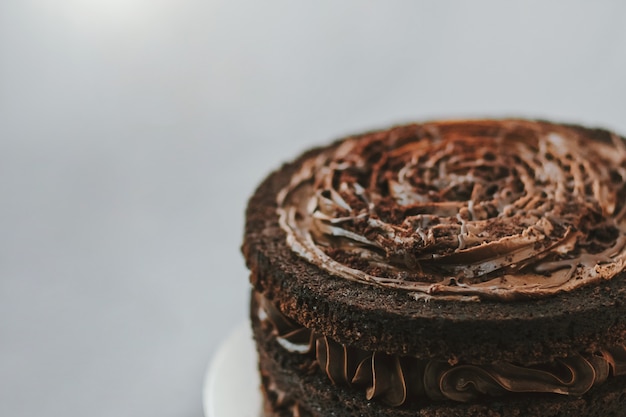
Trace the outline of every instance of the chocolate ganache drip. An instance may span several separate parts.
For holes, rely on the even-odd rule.
[[[518,120],[444,122],[410,126],[348,139],[306,160],[277,197],[279,221],[291,248],[299,255],[331,273],[353,281],[407,290],[416,298],[446,298],[467,300],[539,297],[613,278],[623,270],[626,262],[626,144],[623,138],[606,133],[606,140],[589,139],[584,130],[566,126]]]
[[[586,352],[557,359],[551,363],[527,366],[504,362],[480,365],[459,363],[455,364],[434,360],[422,360],[412,357],[392,355],[381,352],[370,352],[341,344],[299,325],[283,315],[273,304],[259,293],[254,293],[256,314],[262,325],[283,348],[290,352],[314,357],[317,365],[334,384],[352,386],[364,388],[367,400],[377,399],[393,406],[399,406],[411,401],[420,401],[427,399],[435,401],[447,400],[466,402],[485,396],[498,396],[517,393],[544,393],[577,396],[582,395],[594,386],[605,382],[607,378],[626,375],[626,346],[617,346],[593,352]]]

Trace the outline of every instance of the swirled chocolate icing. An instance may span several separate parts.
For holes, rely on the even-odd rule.
[[[331,273],[353,281],[406,290],[416,298],[449,298],[457,300],[500,299],[546,296],[615,277],[626,266],[626,142],[615,134],[601,141],[586,137],[585,131],[561,125],[517,120],[444,122],[415,125],[348,139],[306,160],[277,198],[280,227],[286,232],[288,245],[300,256]]]
[[[355,386],[364,388],[368,401],[375,398],[393,406],[399,406],[409,401],[419,401],[424,399],[466,402],[485,396],[498,396],[515,393],[546,393],[577,396],[582,395],[594,386],[605,382],[607,378],[626,375],[626,346],[618,346],[556,359],[554,362],[530,366],[504,362],[482,365],[419,359],[388,354],[381,352],[370,352],[341,344],[299,325],[283,315],[273,304],[259,293],[255,293],[256,315],[265,328],[281,347],[291,352],[314,357],[317,365],[334,384]]]

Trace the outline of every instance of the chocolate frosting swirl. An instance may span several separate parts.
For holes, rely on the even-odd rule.
[[[354,281],[409,291],[416,298],[449,298],[457,300],[500,299],[546,296],[612,278],[621,272],[626,264],[626,141],[614,134],[606,133],[606,140],[586,137],[590,131],[568,126],[518,120],[442,122],[408,126],[348,139],[306,160],[277,198],[279,222],[293,251],[332,274]]]
[[[338,343],[325,336],[319,335],[287,318],[268,300],[259,293],[254,293],[256,313],[260,321],[282,347],[290,352],[314,356],[318,366],[334,384],[364,387],[367,400],[378,399],[392,406],[399,406],[409,401],[418,401],[422,399],[468,402],[483,396],[499,396],[511,393],[547,393],[576,396],[582,395],[594,386],[605,382],[607,378],[626,375],[626,346],[621,345],[590,353],[582,353],[558,359],[551,363],[527,366],[505,362],[498,362],[487,365],[465,364],[390,355],[382,352],[370,352]]]

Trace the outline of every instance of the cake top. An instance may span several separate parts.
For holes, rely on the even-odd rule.
[[[626,142],[616,134],[590,135],[588,131],[569,126],[518,120],[437,122],[406,126],[346,139],[306,159],[277,197],[279,225],[287,233],[287,245],[301,257],[331,274],[353,281],[408,291],[414,298],[468,300],[491,299],[507,300],[526,297],[542,297],[613,278],[624,269],[626,261]]]

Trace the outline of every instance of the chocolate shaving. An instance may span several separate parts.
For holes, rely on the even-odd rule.
[[[399,136],[394,130],[351,138],[306,161],[277,198],[279,222],[293,251],[332,274],[354,281],[410,291],[415,298],[428,297],[463,300],[494,299],[504,300],[551,295],[612,278],[623,270],[626,263],[626,146],[623,139],[615,135],[606,141],[592,140],[571,127],[518,120],[468,122],[445,122],[416,125],[414,131]]]

